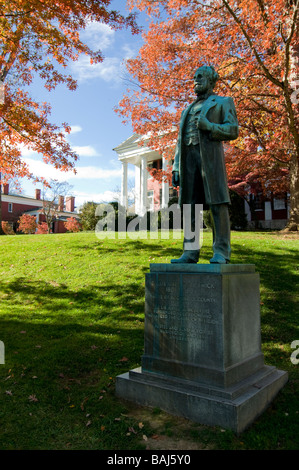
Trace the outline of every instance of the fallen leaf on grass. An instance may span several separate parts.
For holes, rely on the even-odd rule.
[[[91,422],[90,420],[86,423],[86,427],[90,426]]]
[[[100,431],[104,431],[105,430],[105,426],[102,425],[100,429],[102,430]]]
[[[35,402],[39,401],[38,400],[35,395],[31,395],[28,397],[29,401]]]
[[[5,393],[10,396],[12,396],[12,392],[9,390],[8,389]]]
[[[137,433],[134,429],[133,427],[129,427],[128,430],[129,432],[133,432],[134,434],[138,434]]]
[[[120,362],[125,362],[129,360],[127,357],[123,357],[123,358],[118,361]]]
[[[88,397],[85,397],[81,404],[80,405],[81,410],[84,411],[84,406],[87,401],[88,401]]]

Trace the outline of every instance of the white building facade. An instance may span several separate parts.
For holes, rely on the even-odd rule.
[[[113,149],[118,155],[118,157],[122,164],[121,198],[119,203],[128,209],[128,165],[134,165],[135,169],[135,213],[142,216],[149,210],[156,210],[168,207],[170,187],[168,182],[157,183],[153,179],[149,173],[148,168],[160,168],[166,171],[168,163],[165,158],[161,156],[158,152],[153,150],[146,146],[146,144],[142,145],[146,139],[135,134]]]

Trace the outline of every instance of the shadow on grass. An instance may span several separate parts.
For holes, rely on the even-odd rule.
[[[84,316],[84,310],[88,311],[91,315],[99,314],[99,318],[108,317],[111,319],[125,319],[132,320],[137,313],[143,312],[144,304],[144,283],[131,282],[126,278],[124,285],[109,283],[94,285],[73,290],[68,288],[65,284],[60,284],[53,281],[37,281],[29,280],[24,277],[20,277],[8,283],[0,283],[0,292],[2,292],[2,298],[9,297],[9,303],[13,303],[14,311],[19,308],[21,313],[25,306],[32,304],[36,306],[34,310],[30,315],[34,318],[37,310],[43,311],[44,315],[55,317],[59,323],[63,317],[67,321],[74,313],[78,317]]]
[[[182,248],[182,244],[181,240],[173,240],[173,244],[178,244],[177,248],[174,246],[172,247],[163,245],[164,241],[167,242],[170,240],[153,241],[148,239],[142,240],[127,239],[113,240],[106,239],[108,240],[99,240],[89,245],[81,245],[75,248],[86,250],[97,251],[101,254],[117,253],[132,254],[138,255],[138,253],[148,254],[148,252],[156,256],[163,255],[163,257],[168,256],[176,256],[177,254],[181,254]]]
[[[20,277],[8,283],[4,282],[0,283],[0,291],[4,300],[7,296],[7,310],[13,304],[13,319],[6,315],[2,316],[2,340],[6,340],[6,330],[9,331],[6,341],[16,328],[25,329],[24,325],[34,329],[35,333],[50,338],[60,338],[86,334],[95,341],[105,337],[105,344],[121,338],[125,350],[129,353],[128,348],[132,346],[138,335],[138,349],[142,348],[143,337],[144,291],[144,272],[149,272],[149,265],[139,264],[140,279],[132,282],[129,275],[124,276],[124,282],[117,283],[112,280],[94,284],[77,289],[71,289],[66,285],[53,282],[28,280],[24,277]],[[298,338],[298,322],[296,313],[297,303],[297,276],[294,270],[297,254],[296,249],[275,247],[275,250],[267,251],[257,248],[251,249],[235,242],[233,246],[233,264],[255,264],[256,270],[260,275],[261,285],[262,341],[279,341],[289,343]],[[161,252],[161,246],[157,243],[146,244],[139,240],[130,240],[116,245],[114,251],[118,251],[119,259],[128,255],[128,251],[143,255],[149,251],[156,256]],[[174,245],[173,247],[163,247],[163,255],[177,256],[182,251]],[[109,246],[102,245],[96,248],[100,253],[110,250]],[[135,257],[128,260],[134,270]],[[70,354],[76,353],[71,347]],[[78,342],[76,347],[81,348]]]
[[[22,363],[30,361],[30,355],[41,352],[35,349],[35,345],[42,345],[44,358],[61,366],[74,364],[79,369],[84,366],[88,369],[95,366],[84,360],[84,354],[90,355],[92,345],[96,346],[95,351],[101,354],[103,362],[118,361],[124,355],[139,364],[143,346],[143,330],[144,290],[143,285],[126,280],[126,284],[122,286],[114,284],[93,285],[75,290],[71,290],[65,285],[53,285],[49,282],[28,280],[20,277],[9,283],[0,283],[0,290],[2,298],[1,307],[1,339],[6,346],[7,363],[18,361]],[[116,351],[114,359],[111,347]],[[16,351],[20,355],[12,357]]]

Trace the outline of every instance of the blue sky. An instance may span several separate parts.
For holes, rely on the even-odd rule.
[[[69,70],[78,83],[77,91],[70,92],[65,86],[58,86],[55,91],[49,92],[38,83],[31,87],[31,95],[41,101],[47,101],[52,106],[51,122],[58,124],[66,122],[72,127],[72,132],[67,138],[80,157],[76,165],[77,175],[71,173],[59,172],[49,165],[44,164],[41,157],[28,150],[24,150],[23,157],[35,174],[68,182],[72,187],[72,193],[75,197],[77,207],[87,201],[108,202],[113,198],[113,194],[121,185],[121,166],[114,148],[132,135],[132,129],[130,125],[124,125],[121,118],[115,113],[114,108],[121,99],[128,85],[124,79],[127,74],[124,67],[123,61],[136,55],[142,43],[142,35],[132,35],[129,30],[121,30],[113,31],[109,26],[101,24],[91,24],[81,36],[89,45],[102,50],[105,60],[100,64],[90,65],[87,57],[83,56],[76,62],[70,64]],[[33,196],[37,186],[26,180],[22,180],[23,193],[29,196]],[[111,6],[126,14],[125,0],[113,0]],[[129,166],[129,181],[133,183],[134,168]],[[140,16],[139,23],[146,23],[145,18]]]

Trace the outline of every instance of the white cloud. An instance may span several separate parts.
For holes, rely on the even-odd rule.
[[[72,146],[72,149],[81,157],[91,157],[100,156],[100,155],[96,150],[95,148],[89,145],[85,146]]]
[[[121,60],[115,57],[105,58],[103,62],[91,64],[89,58],[85,56],[81,56],[77,61],[72,63],[71,66],[73,73],[74,77],[80,82],[82,82],[91,79],[100,78],[109,83],[118,83],[121,79],[120,74]]]
[[[87,145],[85,146],[71,146],[73,151],[77,153],[80,157],[98,157],[102,155],[91,145]],[[22,157],[24,158],[37,157],[39,156],[38,152],[35,151],[23,145],[19,145],[20,149],[22,153]],[[81,126],[72,126],[76,129],[70,133],[74,133],[79,132],[83,129],[79,127]]]
[[[42,161],[38,161],[30,158],[24,158],[25,163],[28,165],[31,172],[40,177],[46,175],[46,178],[51,179],[56,179],[60,181],[67,181],[72,180],[72,183],[76,183],[76,181],[83,180],[89,180],[93,179],[100,180],[107,180],[115,178],[121,181],[122,170],[117,168],[111,169],[105,169],[93,166],[89,166],[79,167],[76,168],[77,173],[75,175],[72,171],[64,172],[56,169],[52,166],[47,164]],[[129,170],[128,173],[129,177],[134,175],[134,170]]]
[[[66,172],[55,169],[52,165],[44,163],[43,161],[36,160],[32,158],[26,157],[22,159],[28,165],[29,169],[35,176],[40,177],[44,177],[48,180],[53,179],[60,181],[67,181],[75,176],[74,173],[70,171]]]
[[[81,55],[76,62],[71,63],[72,74],[79,82],[83,82],[87,80],[99,78],[113,85],[120,83],[122,79],[121,76],[126,73],[125,62],[136,55],[138,49],[134,48],[128,43],[126,42],[116,49],[112,48],[115,38],[115,31],[108,25],[101,23],[91,22],[87,27],[82,34],[82,39],[94,50],[99,50],[104,51],[104,58],[103,62],[91,65],[89,57]],[[108,55],[105,51],[110,48],[113,52]]]
[[[38,154],[38,153],[21,143],[18,147],[21,152],[22,156],[22,157],[26,157],[37,156]]]
[[[115,35],[115,31],[108,25],[104,23],[94,22],[90,22],[87,26],[85,30],[81,33],[82,39],[92,48],[96,50],[104,50],[111,46],[114,40]]]
[[[109,83],[117,84],[120,80],[120,70],[122,59],[115,57],[105,57],[103,61],[104,62],[91,64],[89,57],[81,55],[76,62],[71,63],[72,75],[80,82],[96,78],[100,78]],[[113,45],[115,37],[115,31],[110,26],[103,23],[91,22],[86,28],[82,34],[82,39],[94,50],[99,50],[104,51]],[[125,54],[130,54],[130,50],[126,47]]]
[[[71,130],[70,134],[74,134],[82,131],[82,127],[79,125],[73,125],[71,126]]]
[[[91,166],[85,166],[83,167],[78,167],[77,169],[77,173],[76,178],[81,179],[105,179],[105,180],[109,179],[116,178],[120,180],[122,173],[122,169],[116,169],[118,168],[110,169],[105,169],[97,167]],[[134,169],[128,169],[128,177],[131,177],[135,175]]]
[[[130,59],[136,56],[136,52],[138,52],[134,49],[128,44],[124,44],[122,48],[122,49],[124,53],[123,59],[126,60]]]
[[[107,203],[108,202],[117,201],[119,197],[119,195],[117,192],[108,190],[101,193],[90,193],[79,191],[74,191],[73,193],[75,197],[76,205],[77,208],[79,209],[84,203],[89,202],[103,203],[103,202]]]
[[[105,169],[99,168],[92,166],[87,166],[83,167],[78,167],[77,169],[77,173],[76,178],[81,179],[104,179],[115,178],[120,178],[122,173],[121,169]]]

